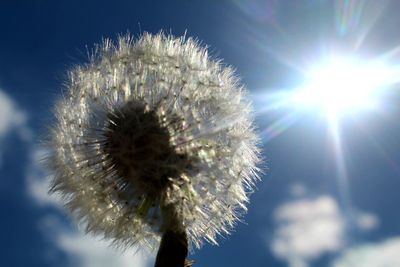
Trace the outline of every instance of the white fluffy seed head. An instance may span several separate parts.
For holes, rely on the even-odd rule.
[[[56,105],[56,124],[50,133],[48,164],[54,175],[51,191],[61,193],[67,206],[80,222],[85,224],[88,232],[101,235],[124,248],[137,244],[155,247],[158,243],[163,230],[176,227],[187,232],[190,243],[198,247],[206,240],[216,244],[216,234],[227,234],[246,208],[249,193],[257,174],[257,165],[259,161],[258,140],[253,128],[250,103],[245,99],[245,92],[231,69],[210,58],[206,49],[199,47],[194,39],[176,38],[162,34],[152,35],[146,33],[135,41],[129,36],[120,37],[116,45],[107,39],[99,46],[87,65],[75,67],[69,74],[66,94]],[[165,215],[172,207],[173,219]]]

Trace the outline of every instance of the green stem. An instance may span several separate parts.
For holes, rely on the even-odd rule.
[[[156,260],[155,267],[182,267],[191,266],[191,263],[187,261],[188,249],[188,245],[187,236],[185,232],[176,232],[168,230],[164,232],[157,255]]]

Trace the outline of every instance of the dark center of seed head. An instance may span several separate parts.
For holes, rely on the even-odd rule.
[[[155,111],[147,110],[145,104],[140,101],[131,101],[126,103],[123,107],[113,112],[108,114],[109,124],[105,133],[106,141],[104,146],[104,150],[115,169],[118,175],[126,184],[130,184],[143,191],[148,195],[157,198],[162,190],[170,183],[170,179],[176,179],[190,166],[190,161],[187,155],[177,153],[175,149],[170,142],[170,135],[168,129],[162,125],[160,119]]]

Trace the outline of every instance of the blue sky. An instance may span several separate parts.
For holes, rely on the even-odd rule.
[[[327,55],[353,55],[366,61],[378,58],[394,68],[400,59],[397,47],[400,43],[398,1],[335,0],[179,1],[76,1],[16,0],[0,2],[0,208],[3,212],[0,222],[0,266],[153,266],[153,255],[114,252],[105,242],[83,235],[58,202],[47,194],[47,175],[37,160],[44,155],[38,144],[53,121],[52,109],[54,102],[60,95],[67,70],[88,60],[87,51],[106,37],[114,39],[127,31],[136,36],[145,31],[155,33],[161,30],[179,36],[185,34],[196,38],[209,47],[210,54],[235,68],[254,101],[257,125],[262,141],[265,172],[252,195],[248,213],[230,236],[219,238],[219,246],[206,245],[200,250],[194,250],[190,257],[196,260],[196,266],[357,267],[400,267],[400,215],[398,211],[400,180],[400,136],[398,79],[379,95],[380,106],[376,109],[346,113],[336,123],[337,131],[322,110],[298,107],[282,102],[282,97],[288,95],[305,82],[307,67],[324,60]]]

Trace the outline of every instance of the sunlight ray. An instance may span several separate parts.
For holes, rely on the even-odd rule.
[[[299,114],[295,112],[292,112],[277,120],[269,125],[266,129],[262,130],[261,135],[263,142],[268,142],[278,136],[284,132],[298,120],[299,116]]]
[[[252,96],[252,103],[256,106],[258,114],[261,114],[281,109],[286,109],[292,106],[293,102],[293,90],[289,89],[285,89],[277,90],[265,89],[272,92],[266,93],[254,93]]]
[[[379,21],[391,0],[382,0],[378,1],[370,0],[335,0],[335,21],[337,33],[341,36],[350,36],[355,39],[353,43],[353,49],[358,50],[362,45],[373,29]]]
[[[333,150],[335,159],[336,171],[336,175],[338,186],[338,190],[340,201],[342,205],[345,215],[348,219],[352,219],[352,203],[348,178],[348,172],[346,166],[344,154],[341,140],[340,131],[337,118],[334,118],[335,114],[331,114],[329,120],[330,132],[332,139]]]
[[[370,143],[379,154],[386,162],[389,166],[399,174],[400,174],[400,163],[390,156],[384,148],[377,140],[377,138],[373,135],[372,135],[371,131],[356,121],[354,122],[357,123],[357,126],[368,139],[369,145]]]

